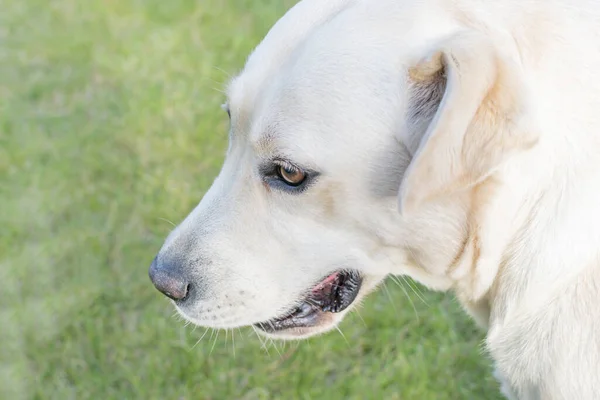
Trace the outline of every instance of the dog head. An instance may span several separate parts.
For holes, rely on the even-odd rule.
[[[182,316],[198,325],[220,328],[254,325],[273,337],[287,338],[307,336],[332,329],[356,303],[390,273],[409,274],[432,288],[449,289],[458,278],[448,272],[472,236],[473,190],[498,172],[509,157],[530,146],[533,139],[526,128],[524,95],[516,69],[486,36],[457,27],[452,21],[421,21],[429,15],[389,10],[365,9],[358,3],[343,1],[303,1],[278,22],[248,60],[243,72],[230,83],[225,108],[230,117],[230,141],[222,170],[200,203],[166,240],[149,271],[154,285],[172,299]]]

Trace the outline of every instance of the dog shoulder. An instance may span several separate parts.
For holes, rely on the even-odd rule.
[[[600,266],[593,266],[570,282],[564,282],[563,288],[550,298],[542,289],[529,292],[520,309],[509,310],[501,324],[495,324],[489,329],[486,345],[493,358],[504,385],[511,387],[513,392],[526,399],[595,399],[600,391],[600,365],[597,360],[600,349],[600,309],[597,304],[597,294],[600,289]]]

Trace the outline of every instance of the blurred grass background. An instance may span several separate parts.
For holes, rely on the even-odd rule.
[[[247,54],[293,2],[287,0],[0,0],[0,399],[498,399],[497,388],[480,345],[483,338],[450,295],[423,293],[424,302],[406,282],[401,288],[392,281],[342,324],[341,331],[300,343],[261,343],[252,331],[210,332],[189,327],[173,316],[173,308],[150,284],[146,269],[171,227],[169,221],[179,222],[200,199],[218,171],[226,145],[227,118],[220,109],[223,83],[242,66]]]

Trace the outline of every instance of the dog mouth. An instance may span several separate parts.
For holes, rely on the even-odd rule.
[[[361,275],[356,271],[351,271],[344,270],[335,272],[322,280],[309,291],[299,304],[283,316],[259,323],[255,324],[256,327],[268,333],[272,333],[294,328],[308,328],[316,326],[326,319],[327,314],[339,313],[348,308],[356,298],[360,290],[362,279]]]

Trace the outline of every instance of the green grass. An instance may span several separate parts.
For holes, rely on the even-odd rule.
[[[242,66],[247,54],[292,2],[277,0],[0,0],[0,399],[498,399],[497,386],[491,377],[490,363],[481,352],[481,336],[450,295],[424,293],[428,306],[406,286],[408,297],[395,283],[369,298],[359,314],[352,314],[341,326],[345,339],[337,332],[301,343],[269,344],[266,351],[251,330],[209,334],[197,344],[205,330],[188,327],[174,317],[170,304],[152,287],[147,276],[148,265],[172,226],[165,219],[180,221],[200,199],[218,171],[226,145],[226,117],[219,107],[224,98],[218,89]]]

